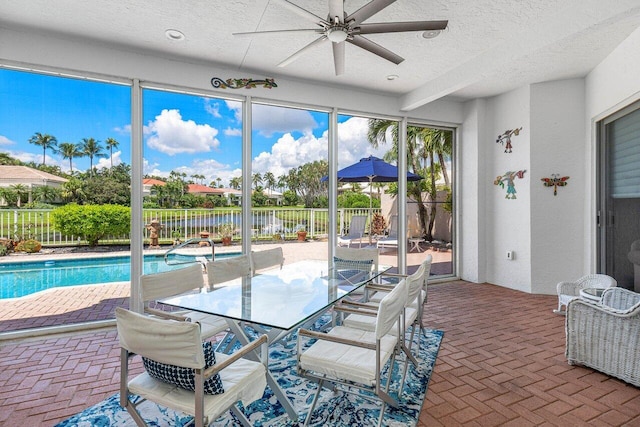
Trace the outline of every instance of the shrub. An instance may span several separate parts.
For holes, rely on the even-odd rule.
[[[131,217],[130,208],[118,205],[80,205],[70,204],[53,210],[52,217],[55,228],[65,235],[70,236],[79,236],[84,238],[90,246],[96,246],[99,240],[109,235],[116,236],[127,235],[130,231],[130,219]]]
[[[15,250],[17,252],[36,253],[40,251],[43,245],[38,241],[33,239],[28,239],[30,240],[25,240],[20,242],[16,245]]]

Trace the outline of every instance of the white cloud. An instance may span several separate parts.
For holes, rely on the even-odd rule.
[[[217,138],[218,130],[207,124],[197,124],[192,120],[183,120],[179,111],[174,109],[169,111],[165,109],[156,117],[154,121],[150,121],[148,125],[144,127],[144,132],[147,137],[147,145],[151,148],[170,155],[182,153],[191,153],[208,152],[218,147],[220,143]]]
[[[269,137],[275,133],[296,131],[309,132],[318,125],[312,115],[306,110],[277,107],[257,104],[253,106],[252,117],[252,126],[262,135]]]
[[[262,152],[253,159],[252,166],[253,172],[265,173],[270,170],[276,177],[287,173],[290,169],[315,160],[327,159],[328,141],[326,132],[318,139],[309,132],[298,139],[294,139],[290,133],[283,135],[272,147],[270,152]],[[367,119],[359,118],[353,118],[339,124],[339,132],[338,156],[340,168],[356,162],[361,158],[371,155],[382,157],[391,146],[389,143],[374,149],[367,139]]]
[[[372,155],[381,158],[392,146],[390,142],[375,148],[370,144],[367,138],[368,126],[368,119],[365,118],[353,117],[344,122],[339,124],[338,132],[339,136],[338,153],[338,167],[342,168],[354,163],[362,158]]]
[[[107,158],[100,158],[98,162],[95,166],[99,170],[103,168],[105,168],[109,169],[111,166],[111,160],[108,156]],[[113,166],[116,166],[122,163],[121,156],[122,152],[120,151],[115,151],[112,156],[113,160]]]
[[[211,115],[216,118],[221,118],[222,116],[219,112],[219,108],[220,106],[218,102],[213,102],[212,98],[203,98],[204,102],[205,111]]]
[[[0,145],[14,145],[15,143],[15,142],[6,137],[2,135],[0,135]]]
[[[127,124],[123,126],[118,126],[113,128],[114,131],[120,134],[126,135],[130,135],[131,133],[131,125],[129,124]]]
[[[258,131],[262,135],[266,137],[270,137],[275,133],[282,133],[298,131],[306,133],[318,126],[317,122],[309,112],[305,110],[254,104],[252,112],[252,123],[253,129]],[[238,103],[227,103],[228,107],[234,111],[236,120],[241,123],[242,117],[242,104]]]
[[[242,129],[240,128],[232,128],[228,127],[228,128],[224,130],[224,135],[227,136],[242,136]]]

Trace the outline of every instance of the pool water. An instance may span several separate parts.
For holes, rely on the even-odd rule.
[[[46,261],[6,263],[0,264],[0,299],[17,298],[55,287],[60,287],[95,284],[126,281],[130,281],[130,256],[117,256],[101,258],[53,260]],[[163,256],[149,255],[144,257],[144,274],[152,274],[186,267],[197,260],[193,257],[179,256],[170,261],[189,262],[185,263],[168,265],[164,260]],[[217,259],[230,255],[228,254],[215,255]]]

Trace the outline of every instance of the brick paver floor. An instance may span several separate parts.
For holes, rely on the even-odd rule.
[[[430,286],[425,318],[428,327],[444,330],[445,335],[426,397],[418,426],[573,426],[588,425],[605,426],[640,425],[640,389],[587,368],[569,366],[564,357],[564,318],[551,313],[557,302],[554,296],[528,294],[492,285],[456,281]],[[101,330],[5,342],[0,345],[0,425],[15,426],[50,426],[117,392],[119,377],[119,351],[114,327]]]

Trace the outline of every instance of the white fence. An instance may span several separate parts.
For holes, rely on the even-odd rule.
[[[241,211],[217,208],[212,210],[196,209],[145,209],[143,213],[144,224],[149,224],[152,219],[158,219],[162,226],[159,235],[160,241],[172,241],[177,233],[182,240],[200,236],[201,231],[209,232],[212,238],[217,238],[217,228],[222,224],[232,224],[235,230],[234,239],[241,239]],[[257,208],[252,210],[252,239],[294,238],[298,229],[305,228],[309,239],[328,235],[328,209],[265,209]],[[0,238],[15,239],[17,240],[31,238],[38,240],[45,246],[54,246],[75,245],[85,243],[81,237],[63,235],[56,230],[50,216],[51,210],[20,209],[16,210],[0,210]],[[352,215],[368,213],[368,209],[339,209],[338,214],[338,232],[346,231]],[[100,240],[101,243],[128,243],[130,235],[110,236]],[[377,208],[372,212],[380,212]],[[146,232],[144,238],[149,237]]]

